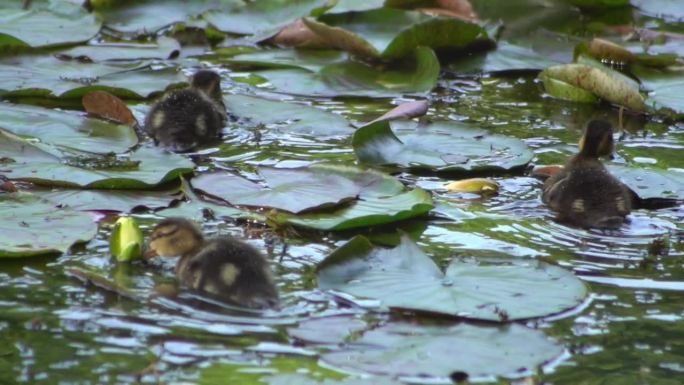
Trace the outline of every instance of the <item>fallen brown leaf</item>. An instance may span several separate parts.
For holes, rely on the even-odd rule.
[[[428,109],[428,102],[424,100],[420,100],[418,101],[414,101],[401,104],[384,114],[378,118],[368,123],[368,124],[384,120],[389,121],[398,119],[403,118],[410,118],[422,116],[426,114]]]
[[[99,117],[114,121],[134,127],[138,127],[138,122],[129,108],[121,99],[105,91],[95,91],[84,95],[82,99],[82,103],[85,110],[88,113]]]
[[[271,39],[272,43],[280,46],[289,47],[323,48],[331,48],[329,44],[323,39],[317,35],[305,25],[301,18],[284,27],[280,32]]]

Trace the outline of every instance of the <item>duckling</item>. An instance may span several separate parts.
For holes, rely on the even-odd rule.
[[[157,256],[182,256],[175,266],[175,272],[181,284],[216,300],[252,308],[272,308],[278,306],[278,293],[268,263],[263,255],[253,247],[232,237],[227,236],[206,240],[196,224],[184,218],[169,218],[160,222],[152,232],[146,257]]]
[[[159,101],[151,107],[145,119],[145,130],[154,140],[156,144],[160,144],[175,152],[185,152],[191,150],[199,144],[208,142],[219,137],[227,119],[226,109],[222,99],[222,94],[220,86],[220,76],[215,72],[207,70],[200,70],[192,76],[189,88],[168,93]]]
[[[594,120],[589,123],[581,140],[579,153],[569,159],[565,165],[564,169],[547,179],[543,187],[542,201],[557,213],[557,217],[559,221],[586,228],[592,227],[614,229],[620,227],[631,210],[635,194],[609,172],[599,159],[599,157],[611,155],[614,149],[614,142],[610,123],[600,120]]]

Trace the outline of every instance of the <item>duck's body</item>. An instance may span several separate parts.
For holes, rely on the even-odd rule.
[[[592,227],[599,228],[619,228],[632,208],[633,197],[630,189],[612,175],[600,161],[598,157],[610,155],[613,150],[613,141],[611,125],[603,121],[591,121],[588,126],[580,145],[580,152],[568,160],[563,170],[546,180],[543,189],[542,199],[552,210],[557,211],[557,220],[573,225],[586,228]]]
[[[166,147],[175,152],[183,152],[188,151],[200,144],[209,142],[218,138],[227,120],[227,115],[220,88],[220,77],[216,72],[203,70],[198,72],[192,77],[190,86],[185,89],[171,92],[167,94],[150,108],[145,120],[145,131],[154,139],[155,143]]]
[[[278,293],[267,261],[258,250],[245,243],[229,236],[206,240],[193,222],[179,218],[171,218],[160,222],[153,231],[149,247],[153,254],[164,256],[180,255],[181,257],[176,266],[176,274],[181,284],[213,299],[252,308],[265,308],[278,306]]]

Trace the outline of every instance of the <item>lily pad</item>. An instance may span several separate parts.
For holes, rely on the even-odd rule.
[[[89,188],[118,189],[146,189],[177,178],[182,174],[192,172],[194,165],[191,161],[179,155],[165,152],[157,148],[142,147],[126,158],[112,155],[106,156],[64,151],[52,146],[23,139],[0,129],[0,151],[2,158],[0,165],[8,177],[14,180],[23,180],[42,185]]]
[[[640,94],[638,88],[629,82],[625,81],[622,77],[615,75],[606,68],[600,68],[596,66],[584,64],[564,64],[550,67],[541,72],[539,76],[546,84],[549,80],[553,80],[565,83],[592,93],[604,100],[637,111],[644,111],[646,106],[643,98]],[[557,88],[547,87],[547,91],[551,93]]]
[[[229,65],[239,65],[243,67],[255,68],[278,69],[284,68],[291,69],[304,69],[314,72],[318,72],[324,67],[329,65],[342,63],[347,60],[348,54],[337,50],[288,49],[271,49],[261,51],[241,54],[225,58],[220,57],[207,59]]]
[[[580,305],[588,293],[584,284],[569,271],[542,262],[527,260],[497,260],[487,263],[456,259],[452,261],[445,273],[405,235],[400,246],[393,249],[376,249],[364,236],[357,236],[327,257],[318,267],[319,286],[323,289],[332,289],[360,297],[378,299],[383,308],[396,308],[445,314],[473,319],[504,322],[514,320],[542,317],[562,312]]]
[[[308,27],[332,46],[361,56],[387,59],[404,57],[411,53],[418,47],[429,47],[435,50],[447,50],[462,49],[480,40],[489,40],[486,30],[478,24],[456,18],[434,17],[417,12],[386,8],[362,12],[335,14],[326,14],[315,20],[305,18],[305,23]]]
[[[255,183],[236,175],[227,172],[205,173],[194,179],[192,183],[193,187],[213,196],[227,201],[234,205],[238,205],[258,207],[269,207],[294,213],[326,206],[333,206],[352,199],[356,199],[362,188],[352,181],[341,176],[325,173],[315,169],[308,168],[278,169],[261,167],[259,171],[265,186]]]
[[[245,119],[252,123],[269,125],[269,129],[286,133],[294,133],[319,137],[324,136],[349,135],[355,131],[342,116],[313,107],[280,101],[269,100],[243,95],[226,95],[224,101],[227,109],[240,118]]]
[[[426,125],[410,121],[380,121],[359,128],[353,136],[352,145],[357,157],[361,163],[378,166],[395,165],[403,168],[435,171],[454,172],[508,171],[523,167],[530,162],[534,155],[523,142],[517,139],[495,134],[458,122],[434,122]]]
[[[403,385],[400,382],[386,378],[370,378],[366,379],[350,378],[342,380],[324,379],[322,381],[299,374],[279,374],[279,375],[264,377],[263,380],[267,385]]]
[[[30,96],[68,98],[81,98],[84,94],[98,90],[104,90],[123,98],[146,98],[155,93],[161,92],[172,86],[181,84],[186,82],[186,77],[175,68],[152,69],[147,63],[129,63],[116,65],[99,63],[81,63],[74,61],[64,61],[51,57],[41,57],[39,58],[26,58],[7,60],[0,64],[0,95],[6,97]]]
[[[156,43],[149,43],[145,44],[137,43],[103,43],[91,45],[80,46],[59,52],[58,55],[68,59],[76,59],[97,62],[112,60],[114,61],[150,59],[169,59],[176,56],[180,53],[180,44],[174,39],[166,37],[159,37]]]
[[[144,208],[153,210],[167,207],[173,200],[178,198],[173,194],[179,192],[176,190],[164,191],[110,190],[106,191],[100,190],[83,190],[55,189],[53,188],[48,191],[40,190],[32,190],[31,192],[61,206],[80,211],[111,211],[128,213],[136,209],[140,209]]]
[[[138,1],[122,3],[114,2],[115,6],[109,6],[97,7],[96,11],[103,16],[106,26],[117,31],[129,33],[154,33],[165,27],[178,23],[185,22],[207,11],[218,7],[223,3],[239,4],[239,1],[228,1],[224,0],[220,2],[203,0],[199,1],[167,0],[162,2],[151,0],[142,0]]]
[[[5,103],[0,103],[0,128],[7,130],[23,137],[30,137],[38,139],[42,142],[86,152],[101,154],[126,152],[130,148],[138,143],[138,138],[134,130],[130,126],[114,124],[99,120],[85,117],[75,113],[30,106]]]
[[[90,215],[65,208],[59,208],[54,204],[29,194],[14,193],[16,194],[0,194],[0,257],[22,257],[53,253],[64,253],[75,243],[92,239],[96,235],[97,227]]]
[[[684,199],[684,173],[672,171],[631,167],[615,165],[607,166],[614,175],[638,194],[642,198],[677,198]]]
[[[684,71],[649,69],[641,67],[636,67],[632,70],[642,83],[643,87],[650,91],[646,100],[646,104],[661,112],[667,112],[664,110],[670,110],[680,116],[684,115],[684,101],[682,97],[684,90]]]
[[[221,198],[235,204],[244,200],[262,206],[273,207],[277,204],[283,209],[290,211],[307,211],[296,215],[284,212],[269,215],[269,220],[281,224],[288,224],[321,230],[342,230],[386,224],[424,215],[433,208],[431,196],[428,192],[418,188],[408,191],[400,181],[388,175],[372,171],[363,171],[358,168],[318,164],[306,168],[294,169],[262,169],[274,174],[280,173],[275,180],[276,188],[268,181],[269,189],[231,174],[221,174],[195,178],[193,184],[203,190],[208,189],[210,194]],[[326,180],[332,180],[346,189],[346,193],[328,185],[318,185]],[[347,204],[334,210],[313,210],[321,205],[330,207],[341,201]],[[216,181],[220,179],[222,181],[220,187]],[[232,200],[227,197],[238,197]]]
[[[278,92],[297,95],[335,97],[340,96],[395,97],[404,94],[422,95],[432,90],[436,84],[440,71],[440,63],[431,48],[421,47],[414,52],[414,61],[397,67],[381,68],[357,61],[349,61],[324,66],[317,72],[300,69],[277,69],[252,72],[253,74],[264,79],[264,85],[272,87]]]
[[[24,46],[33,48],[77,43],[86,41],[97,35],[101,25],[94,15],[89,14],[84,11],[77,14],[61,14],[48,10],[38,9],[32,10],[0,9],[0,50],[9,46]]]
[[[548,67],[561,63],[553,58],[526,47],[506,42],[499,42],[496,49],[481,53],[477,53],[454,61],[448,65],[447,69],[462,73],[492,73],[516,71],[540,71]]]
[[[234,7],[232,9],[211,11],[204,14],[204,18],[215,27],[224,32],[246,35],[258,34],[266,32],[276,33],[283,27],[293,21],[316,11],[320,11],[329,4],[327,0],[261,0]]]
[[[330,352],[322,355],[322,360],[329,365],[347,370],[397,377],[435,377],[444,380],[456,375],[470,379],[498,377],[513,378],[527,377],[535,373],[544,364],[560,356],[564,350],[563,346],[545,336],[542,332],[515,324],[497,327],[462,324],[450,327],[436,326],[422,326],[406,323],[392,323],[366,332],[356,343],[362,349]]]

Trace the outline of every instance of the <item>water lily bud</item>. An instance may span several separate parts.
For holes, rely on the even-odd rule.
[[[142,257],[142,252],[144,240],[143,235],[135,219],[130,217],[121,217],[116,222],[110,238],[110,250],[112,255],[116,257],[117,261],[122,262],[126,262]]]

